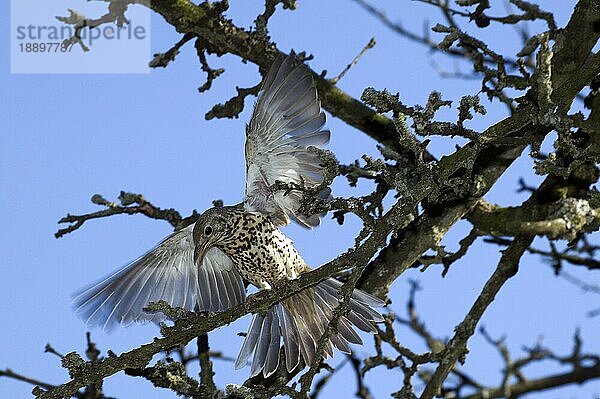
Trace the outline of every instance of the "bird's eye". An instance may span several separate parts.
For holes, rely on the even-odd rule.
[[[213,230],[211,226],[205,226],[204,231],[204,235],[208,236],[211,235]]]

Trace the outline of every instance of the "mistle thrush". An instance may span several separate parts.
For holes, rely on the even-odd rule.
[[[320,224],[320,215],[305,216],[298,211],[304,194],[299,190],[277,190],[273,188],[277,181],[312,188],[322,183],[324,169],[317,154],[308,150],[310,146],[320,147],[329,141],[330,132],[322,129],[325,123],[325,114],[321,111],[316,89],[310,71],[292,55],[275,61],[265,79],[250,122],[246,129],[246,194],[242,204],[209,209],[203,213],[195,223],[172,234],[150,251],[121,270],[75,295],[75,310],[90,325],[109,329],[117,324],[126,325],[136,322],[162,320],[162,315],[143,311],[149,302],[164,300],[172,306],[193,310],[221,312],[246,300],[245,281],[261,289],[271,289],[310,270],[289,239],[278,229],[292,220],[309,228]],[[255,314],[237,359],[236,367],[243,367],[253,353],[251,375],[271,375],[279,366],[280,346],[283,339],[286,368],[290,372],[302,361],[309,366],[315,359],[317,344],[341,299],[340,282],[330,278],[275,305],[264,314]],[[349,302],[349,312],[339,320],[325,347],[325,356],[333,356],[333,346],[350,354],[350,343],[361,344],[361,339],[354,327],[369,333],[377,331],[372,323],[382,321],[381,315],[371,308],[385,305],[380,299],[355,289]],[[325,190],[318,195],[327,198],[331,191]]]

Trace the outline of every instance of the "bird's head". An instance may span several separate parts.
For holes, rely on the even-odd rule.
[[[210,208],[201,215],[197,221],[193,229],[194,251],[194,261],[197,265],[197,262],[201,261],[208,249],[221,243],[229,235],[229,231],[226,214],[226,208]]]

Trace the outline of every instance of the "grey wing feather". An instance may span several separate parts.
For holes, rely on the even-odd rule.
[[[273,307],[269,311],[272,317],[271,324],[271,337],[264,367],[263,372],[264,377],[267,378],[277,370],[279,362],[280,339],[279,320],[278,315]]]
[[[297,328],[287,309],[279,302],[276,306],[277,311],[280,322],[281,331],[283,336],[286,363],[286,367],[289,373],[299,364],[300,358],[298,339],[296,333]]]
[[[320,333],[320,336],[322,336],[330,321],[333,316],[333,314],[322,299],[315,294],[315,304],[316,302],[315,311],[317,312],[315,320],[316,319],[320,325],[319,329]],[[333,357],[333,347],[329,338],[325,343],[324,352],[326,356]]]
[[[349,343],[338,333],[334,333],[336,334],[332,334],[330,338],[332,342],[335,346],[337,348],[341,351],[346,354],[351,354],[351,349]]]
[[[352,325],[345,316],[344,316],[339,319],[338,324],[338,333],[345,339],[349,342],[360,345],[362,344],[362,340],[358,334],[353,330]]]
[[[312,364],[316,351],[316,343],[319,337],[314,337],[311,330],[304,320],[301,315],[296,315],[295,321],[299,337],[301,354],[306,364]]]
[[[378,307],[384,307],[386,302],[372,295],[358,289],[355,289],[352,293],[351,297],[355,300],[369,306]],[[339,281],[333,278],[330,278],[320,283],[320,285],[336,291],[337,293],[343,284]]]
[[[284,315],[276,307],[272,307],[264,317],[257,314],[253,318],[252,322],[235,364],[236,368],[243,367],[247,362],[250,355],[254,352],[251,369],[251,378],[261,373],[266,378],[276,371],[279,365],[279,358],[281,335],[280,324],[283,324],[285,318],[280,318],[279,314]],[[286,332],[282,333],[286,338]]]
[[[247,334],[241,349],[236,360],[235,367],[237,369],[241,368],[246,365],[250,356],[253,352],[256,346],[258,339],[260,336],[263,321],[264,317],[259,314],[255,314],[253,318]]]
[[[302,193],[296,189],[288,192],[270,190],[276,181],[314,187],[322,182],[324,170],[317,155],[309,151],[308,146],[320,147],[329,142],[330,132],[322,129],[327,119],[321,109],[312,75],[306,66],[297,62],[294,55],[277,58],[267,75],[257,101],[251,121],[246,130],[246,193],[243,205],[247,211],[267,214],[277,225],[287,225],[290,219],[306,227],[314,227],[320,223],[319,215],[303,215],[298,212]],[[327,199],[331,191],[327,189],[317,196]]]
[[[268,311],[263,320],[260,333],[253,357],[250,376],[253,377],[259,374],[263,369],[265,365],[267,354],[271,340],[271,328],[272,314]]]
[[[118,324],[127,325],[135,322],[163,320],[164,316],[158,313],[153,314],[142,311],[149,303],[163,300],[173,307],[181,307],[192,311],[198,309],[204,311],[223,311],[245,300],[245,288],[241,277],[226,254],[216,248],[209,249],[198,267],[193,262],[194,248],[192,234],[193,224],[171,235],[150,251],[130,264],[103,280],[75,294],[74,299],[75,312],[91,326],[100,326],[108,331]]]
[[[358,303],[350,299],[350,312],[347,313],[346,316],[354,325],[363,331],[368,332],[375,332],[377,331],[371,322],[371,318],[366,318],[360,314],[359,314],[353,309]],[[339,301],[324,289],[318,285],[315,289],[315,293],[324,303],[329,311],[333,312],[333,309],[339,305]]]

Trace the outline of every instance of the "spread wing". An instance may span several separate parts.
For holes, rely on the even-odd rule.
[[[330,131],[322,130],[326,119],[325,114],[321,111],[317,93],[311,73],[305,65],[298,63],[294,56],[285,57],[281,56],[275,61],[267,75],[257,101],[250,123],[246,129],[246,191],[244,206],[246,211],[266,214],[278,225],[288,224],[290,218],[307,227],[314,227],[320,223],[320,215],[305,216],[298,213],[301,202],[302,193],[296,189],[289,192],[278,190],[274,192],[270,188],[278,181],[285,183],[294,183],[308,187],[314,187],[322,182],[324,170],[317,155],[307,149],[311,146],[320,147],[329,141]],[[327,198],[330,194],[330,190],[326,189],[318,197]]]
[[[221,311],[245,301],[245,287],[242,279],[228,256],[220,250],[214,247],[207,251],[199,267],[193,264],[194,247],[192,233],[194,224],[172,234],[151,250],[130,264],[103,280],[75,294],[74,299],[75,312],[91,326],[99,326],[108,331],[117,324],[128,325],[134,322],[163,320],[164,315],[157,313],[152,314],[142,311],[149,303],[164,300],[173,307],[180,307],[193,311],[197,308],[202,311]]]

